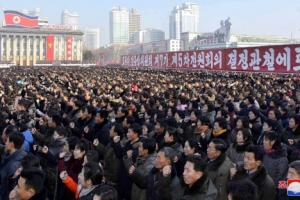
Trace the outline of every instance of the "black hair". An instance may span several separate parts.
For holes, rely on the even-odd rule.
[[[243,136],[243,139],[247,139],[245,140],[248,141],[252,140],[252,136],[251,131],[247,128],[241,128],[243,129],[238,129],[237,132],[237,134],[240,130]]]
[[[162,119],[166,117],[166,114],[164,110],[158,110],[156,113],[157,117],[157,121],[159,119]]]
[[[215,110],[215,107],[213,103],[211,102],[207,102],[206,104],[208,109],[207,112],[211,112]]]
[[[239,120],[241,120],[243,128],[249,128],[249,118],[245,116],[239,116],[236,118],[236,122]]]
[[[298,115],[293,115],[288,118],[290,119],[288,120],[293,119],[295,120],[295,124],[299,125],[300,123],[300,116]]]
[[[21,171],[20,176],[21,177],[25,179],[25,185],[27,189],[33,189],[35,192],[35,194],[39,193],[44,184],[45,176],[44,174],[39,168],[31,166],[32,167],[25,168]]]
[[[254,104],[255,102],[254,97],[250,95],[249,95],[245,97],[246,100],[247,98],[250,104]]]
[[[99,165],[99,163],[92,162],[88,162],[90,163],[86,163],[83,167],[84,171],[84,174],[82,174],[84,177],[85,181],[90,180],[91,180],[93,186],[96,185],[98,185],[102,183],[103,176],[103,172]]]
[[[282,146],[280,140],[279,141],[277,132],[273,131],[268,131],[264,133],[264,137],[270,141],[275,141],[272,147],[272,149],[276,150],[281,149],[282,149]]]
[[[55,126],[60,126],[62,122],[62,117],[58,115],[54,114],[56,115],[52,115],[51,119],[52,117],[52,122],[53,122],[57,125]]]
[[[227,148],[227,145],[223,139],[215,138],[210,141],[215,144],[215,146],[216,150],[220,151],[222,153],[226,152]]]
[[[138,134],[138,136],[142,135],[142,126],[141,125],[137,123],[132,123],[134,124],[131,124],[129,129],[133,129],[131,130],[136,134]]]
[[[256,185],[251,181],[247,180],[239,180],[237,181],[230,181],[228,184],[228,193],[231,194],[232,199],[235,200],[257,200],[258,198],[258,189]]]
[[[92,106],[87,106],[86,109],[88,114],[92,114],[92,116],[96,116],[95,115],[97,111],[95,110],[97,109]]]
[[[98,163],[100,162],[100,158],[98,152],[94,150],[91,150],[87,151],[85,155],[88,163],[93,162]]]
[[[88,140],[84,139],[80,139],[76,145],[75,144],[75,149],[80,149],[78,150],[83,151],[88,152],[86,151],[90,150],[90,142]]]
[[[266,118],[263,123],[266,123],[270,128],[271,126],[272,130],[275,130],[275,124],[274,120],[267,118]]]
[[[193,138],[189,138],[186,142],[188,143],[191,149],[194,148],[195,149],[195,153],[198,152],[199,148],[199,143]]]
[[[40,167],[40,159],[38,157],[31,154],[28,154],[24,156],[20,162],[23,169],[25,168],[29,168],[31,166],[36,167]]]
[[[175,107],[168,107],[168,109],[170,109],[173,116],[175,115],[176,111],[177,111]]]
[[[116,189],[108,185],[102,185],[101,187],[97,188],[95,195],[100,196],[101,198],[101,200],[118,200],[118,194]]]
[[[63,126],[57,126],[55,129],[55,130],[59,136],[61,136],[65,137],[69,134],[68,133],[65,127]]]
[[[213,124],[218,123],[221,128],[223,129],[227,129],[227,123],[226,119],[219,117],[220,118],[216,118],[214,122],[215,123]]]
[[[79,138],[75,136],[70,136],[72,137],[68,137],[66,141],[68,142],[69,149],[70,151],[74,151],[75,149],[76,144],[78,143],[80,139]]]
[[[163,127],[165,131],[166,130],[168,126],[168,123],[166,119],[159,119],[158,118],[157,123],[159,123],[159,124],[162,129]]]
[[[167,132],[169,133],[169,136],[173,136],[174,140],[174,142],[178,142],[181,143],[180,133],[181,135],[183,132],[183,130],[179,128],[169,127],[168,127],[166,131]]]
[[[259,117],[260,115],[260,111],[258,109],[254,108],[250,108],[248,113],[252,112],[256,117]]]
[[[203,159],[201,158],[202,157],[197,155],[193,155],[186,158],[188,159],[185,161],[190,162],[194,164],[194,168],[193,169],[197,172],[205,172],[207,166]]]
[[[204,126],[206,126],[210,127],[211,125],[209,118],[206,116],[199,116],[197,117],[200,122],[201,120],[201,124]]]
[[[220,98],[216,98],[215,101],[216,103],[222,106],[223,104],[223,100]]]
[[[127,116],[126,118],[127,124],[132,125],[134,122],[135,124],[135,117],[133,116]]]
[[[221,108],[218,112],[222,113],[221,114],[221,117],[227,119],[228,117],[228,112],[223,108]]]
[[[276,108],[275,109],[271,109],[269,112],[273,111],[275,115],[275,118],[278,119],[276,120],[281,119],[282,115],[280,111]]]
[[[227,109],[228,107],[228,112],[230,113],[234,111],[234,104],[231,102],[227,102],[226,105]]]
[[[184,119],[185,117],[185,112],[180,110],[177,110],[176,112],[181,119]]]
[[[259,161],[263,162],[264,152],[262,148],[263,147],[261,147],[257,145],[251,145],[246,148],[246,152],[253,153],[254,155],[254,157],[255,161]]]
[[[115,123],[111,126],[114,126],[114,133],[115,131],[118,135],[119,136],[120,136],[121,141],[124,137],[123,126],[122,125],[118,123]]]
[[[141,140],[142,146],[143,144],[143,149],[147,149],[148,151],[148,153],[149,155],[155,152],[156,148],[156,140],[152,138],[144,138]]]
[[[99,116],[103,119],[107,119],[109,114],[110,113],[106,110],[101,110],[96,113],[99,114]]]
[[[79,110],[83,105],[84,104],[80,101],[75,101],[74,103],[77,108],[78,106]]]
[[[21,149],[22,146],[25,140],[25,138],[23,134],[19,132],[12,132],[8,134],[8,136],[9,142],[13,142],[14,144],[14,148],[17,149]]]

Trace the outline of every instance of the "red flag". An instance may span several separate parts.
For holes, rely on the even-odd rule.
[[[29,16],[17,11],[7,10],[8,11],[4,11],[5,20],[6,24],[6,27],[10,27],[25,28],[39,28],[38,23],[38,17],[36,16]]]
[[[67,59],[65,60],[72,60],[72,36],[67,36],[66,39],[67,46],[66,47],[66,57]]]
[[[50,61],[54,60],[54,36],[47,36],[47,60]]]

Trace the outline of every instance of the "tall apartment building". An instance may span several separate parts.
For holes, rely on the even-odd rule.
[[[199,8],[198,4],[194,3],[185,3],[181,6],[178,6],[174,7],[169,19],[170,37],[170,39],[180,39],[180,34],[184,32],[196,32],[198,31],[199,21]]]
[[[132,44],[134,43],[134,33],[137,31],[141,30],[141,16],[139,12],[135,9],[130,9],[128,10],[129,14],[129,43]]]
[[[110,18],[110,44],[128,44],[129,42],[129,13],[127,9],[123,7],[115,7],[111,9],[109,20]]]
[[[61,25],[67,25],[76,26],[74,27],[79,28],[80,23],[80,19],[78,14],[76,12],[72,13],[68,12],[67,10],[63,10],[61,16]]]
[[[83,43],[85,47],[86,48],[90,50],[97,49],[100,47],[99,40],[99,28],[87,28],[84,30]]]

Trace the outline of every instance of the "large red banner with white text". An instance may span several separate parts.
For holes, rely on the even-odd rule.
[[[295,73],[300,73],[300,44],[295,45],[286,45],[266,46],[242,48],[219,49],[203,50],[187,51],[173,52],[157,53],[134,55],[127,55],[121,56],[121,62],[122,66],[150,67],[163,68],[193,69],[204,70],[242,71],[254,72]]]
[[[46,54],[47,52],[46,59],[49,61],[53,61],[54,59],[54,43],[55,39],[54,41],[54,36],[49,36],[51,35],[47,36],[47,49]]]
[[[65,60],[72,60],[72,36],[67,36],[66,39],[66,44],[67,42],[66,49],[66,57],[67,59]]]

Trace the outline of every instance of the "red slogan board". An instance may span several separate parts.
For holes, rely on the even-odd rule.
[[[202,50],[188,51],[172,52],[132,55],[121,56],[121,65],[126,66],[151,67],[162,68],[196,69],[209,70],[238,71],[259,72],[288,73],[300,73],[300,44],[295,45],[287,45],[267,46],[255,47],[222,49]]]

